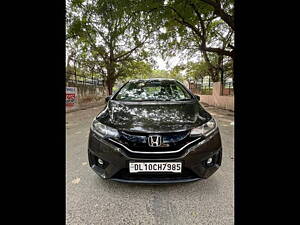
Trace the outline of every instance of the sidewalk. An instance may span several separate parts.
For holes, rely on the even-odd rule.
[[[228,110],[229,109],[224,109],[209,105],[201,103],[202,106],[206,109],[211,112],[219,113],[223,115],[232,116],[234,116],[234,111]]]
[[[212,106],[207,106],[203,105],[204,108],[216,119],[218,124],[222,127],[230,126],[234,126],[234,112],[229,110],[222,109]]]
[[[86,109],[95,107],[100,106],[105,104],[105,100],[104,98],[100,100],[101,101],[87,103],[83,104],[82,104],[76,108],[72,109],[68,109],[66,106],[66,113],[75,112],[75,111],[84,110]]]

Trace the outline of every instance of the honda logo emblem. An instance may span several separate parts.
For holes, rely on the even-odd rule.
[[[162,137],[159,135],[150,135],[148,138],[148,143],[150,147],[159,147],[162,143]]]

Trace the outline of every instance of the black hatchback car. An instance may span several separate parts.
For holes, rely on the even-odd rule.
[[[167,183],[188,182],[208,178],[220,167],[222,158],[222,148],[220,134],[215,120],[199,103],[199,96],[194,95],[181,83],[172,79],[147,79],[143,80],[132,80],[126,83],[113,95],[106,98],[107,102],[105,109],[93,120],[90,131],[88,146],[89,165],[101,178],[132,183]]]

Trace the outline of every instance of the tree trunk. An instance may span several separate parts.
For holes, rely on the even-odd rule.
[[[112,79],[108,78],[106,81],[107,88],[108,92],[108,95],[112,95],[112,91],[115,81]]]
[[[210,61],[208,55],[206,51],[202,51],[201,49],[202,56],[203,54],[204,59],[208,66],[208,69],[210,76],[211,77],[213,82],[217,82],[219,80],[216,80],[215,76],[216,70],[215,72],[215,68]]]
[[[106,82],[108,93],[108,95],[112,95],[112,91],[115,81],[114,74],[114,70],[110,68],[109,70],[108,68],[107,74],[107,78]]]
[[[106,82],[107,89],[108,91],[108,95],[112,95],[112,83],[110,79],[107,79]]]
[[[107,68],[107,78],[106,82],[109,96],[110,95],[112,95],[112,90],[116,79],[115,76],[115,68],[113,64],[114,63],[110,63]]]
[[[76,60],[74,63],[74,69],[75,81],[76,86],[77,84],[77,75],[76,64]]]
[[[67,84],[70,76],[70,57],[68,54],[67,58],[66,73],[66,82]]]

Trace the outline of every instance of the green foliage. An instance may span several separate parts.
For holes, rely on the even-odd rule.
[[[231,60],[227,60],[229,61],[224,62],[224,78],[233,78],[234,73],[233,66],[233,61]]]
[[[123,82],[132,79],[145,79],[151,77],[152,71],[152,65],[144,61],[130,61],[123,65],[123,76],[120,76],[118,80],[119,80]]]
[[[172,54],[174,50],[190,48],[192,44],[194,49],[199,51],[198,45],[201,44],[201,41],[198,34],[190,27],[192,27],[199,31],[203,35],[210,36],[209,32],[216,26],[221,23],[228,29],[230,29],[225,22],[215,15],[213,7],[202,1],[196,0],[172,0],[164,4],[162,0],[159,7],[164,13],[164,17],[160,18],[162,27],[166,28],[166,33],[159,35],[160,47],[164,48],[163,49],[163,53],[167,52]],[[221,3],[225,11],[232,14],[232,10],[230,11],[233,5],[232,1],[222,0]],[[199,15],[200,15],[205,27],[205,31],[201,27]],[[153,4],[149,1],[145,0],[145,4]],[[176,41],[176,37],[181,37],[181,41]],[[167,49],[171,47],[175,47],[172,49]],[[214,23],[211,26],[210,23]],[[194,43],[191,43],[192,40]],[[207,33],[206,35],[203,33]]]
[[[201,53],[207,64],[208,70],[213,79],[217,80],[220,73],[220,62],[216,59],[225,55],[230,55],[234,45],[233,40],[233,31],[230,25],[219,16],[216,13],[214,7],[200,0],[171,0],[161,6],[165,13],[164,21],[163,19],[162,22],[165,32],[159,35],[158,36],[158,46],[163,57],[169,56],[173,56],[183,51],[188,50],[186,54],[187,57]],[[220,8],[229,17],[233,17],[233,1],[229,0],[220,0]]]
[[[233,42],[233,31],[230,23],[217,14],[214,6],[200,0],[171,0],[167,1],[161,0],[67,0],[67,16],[66,21],[67,29],[67,49],[68,63],[72,62],[72,66],[84,71],[88,74],[94,73],[101,74],[111,87],[116,80],[124,80],[134,78],[164,77],[177,79],[183,81],[185,69],[188,77],[196,78],[208,74],[216,79],[220,71],[220,56],[232,50]],[[168,71],[153,70],[151,56],[160,54],[163,58],[182,54],[183,50],[186,57],[198,55],[206,56],[197,63],[189,63],[185,66],[177,66]],[[233,0],[219,0],[221,9],[224,13],[233,18]],[[232,60],[223,65],[228,74],[232,74]],[[222,50],[217,52],[213,49]]]
[[[96,67],[106,80],[110,93],[113,83],[120,77],[124,77],[132,65],[135,60],[141,60],[149,57],[149,53],[142,48],[149,39],[152,32],[157,29],[155,20],[142,10],[142,4],[137,4],[137,1],[129,0],[117,1],[119,0],[90,0],[84,1],[70,0],[67,5],[67,38],[79,43],[83,52],[80,59],[85,62],[88,67]]]
[[[166,70],[160,70],[156,69],[158,70],[154,70],[152,74],[152,78],[169,78],[169,72]]]
[[[208,76],[211,76],[211,72],[208,63],[203,60],[202,61],[196,62],[188,62],[186,66],[186,77],[194,80],[198,80]],[[222,66],[222,62],[218,61],[218,58],[216,57],[211,56],[212,58],[212,62],[215,67],[220,66],[219,70],[221,70],[222,69],[224,73],[224,79],[228,77],[233,77],[233,63],[232,59],[226,58],[226,61],[225,59]]]
[[[153,69],[152,65],[146,62],[142,61],[133,61],[125,65],[124,68],[126,68],[126,70],[124,70],[124,76],[121,76],[118,80],[122,82],[133,79],[138,79],[159,78],[164,78],[175,79],[180,81],[184,81],[186,79],[185,78],[182,73],[185,68],[185,66],[181,65],[176,66],[169,71],[165,70],[163,70]]]
[[[189,78],[193,78],[191,79],[197,80],[201,78],[203,78],[210,75],[209,68],[208,64],[204,61],[200,61],[202,62],[191,62],[187,63],[187,71],[186,71],[188,79]]]
[[[185,77],[183,75],[183,70],[186,68],[182,65],[178,65],[174,67],[169,71],[165,70],[153,70],[151,77],[152,78],[166,78],[178,80],[180,81],[184,81]]]

